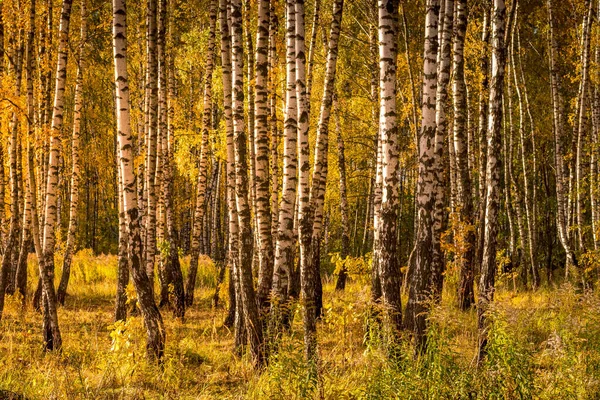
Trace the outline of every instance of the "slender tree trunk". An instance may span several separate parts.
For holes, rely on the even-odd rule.
[[[436,58],[438,51],[438,16],[440,8],[439,0],[427,0],[424,63],[422,113],[421,131],[419,137],[419,170],[417,186],[417,209],[418,227],[415,246],[412,258],[411,273],[409,277],[409,295],[404,324],[406,328],[414,331],[416,336],[418,348],[424,349],[426,338],[425,338],[427,302],[430,295],[433,257],[432,249],[435,244],[433,236],[434,216],[437,164],[441,162],[435,152],[436,122],[436,103],[437,81]]]
[[[82,0],[80,7],[81,9],[81,22],[79,51],[74,103],[73,122],[73,128],[71,142],[72,169],[70,191],[69,223],[67,239],[67,244],[65,250],[61,280],[57,293],[57,299],[60,304],[64,305],[65,298],[70,275],[70,271],[75,245],[75,236],[77,229],[77,212],[79,196],[79,184],[81,171],[80,158],[80,137],[81,115],[83,100],[83,64],[85,57],[85,43],[87,40],[87,25],[86,21],[87,15],[85,0]]]
[[[473,267],[476,242],[473,217],[473,205],[469,161],[469,147],[465,137],[467,127],[466,122],[467,107],[465,78],[464,73],[464,47],[468,15],[467,0],[458,0],[456,10],[455,35],[453,46],[453,69],[454,73],[453,88],[454,121],[453,132],[453,145],[455,150],[457,174],[457,200],[462,230],[464,235],[465,252],[460,256],[460,271],[458,299],[458,305],[463,310],[469,309],[474,303],[474,271]]]
[[[240,248],[239,253],[239,261],[240,283],[245,322],[253,360],[256,366],[261,366],[265,362],[263,344],[262,327],[259,321],[259,316],[252,276],[252,259],[253,241],[251,221],[251,212],[249,203],[247,151],[246,152],[247,138],[244,120],[244,103],[243,44],[242,13],[241,0],[231,0],[231,24],[232,82],[233,94],[232,98],[235,163],[236,182],[235,187],[236,204],[238,215]]]
[[[62,342],[58,322],[58,318],[56,310],[57,302],[54,286],[54,266],[55,232],[58,218],[57,213],[58,183],[61,143],[61,131],[63,123],[64,99],[67,70],[68,39],[72,0],[63,0],[59,32],[59,40],[58,59],[56,71],[54,102],[52,117],[49,162],[45,195],[44,224],[42,250],[42,259],[40,263],[43,291],[44,319],[44,334],[45,348],[49,350],[61,348]]]
[[[374,61],[372,67],[371,83],[372,119],[373,125],[377,127],[374,137],[375,157],[376,161],[375,168],[375,175],[373,195],[373,250],[371,278],[371,300],[374,304],[380,301],[381,297],[381,286],[379,262],[380,247],[379,232],[379,226],[381,223],[381,200],[382,194],[383,172],[380,133],[380,118],[379,83],[380,77],[378,39],[378,0],[372,0],[373,9],[377,9],[376,15],[369,27],[369,41],[371,53]]]
[[[584,148],[584,138],[586,126],[586,108],[587,102],[589,70],[590,36],[593,14],[592,0],[587,0],[588,12],[584,19],[582,30],[582,54],[581,58],[582,62],[580,91],[579,98],[579,107],[577,117],[577,140],[575,166],[576,182],[576,206],[577,228],[577,234],[580,251],[585,252],[584,222],[583,218],[584,206],[582,197],[583,193],[582,161]]]
[[[145,211],[145,267],[153,289],[155,256],[156,252],[156,229],[157,201],[156,190],[157,186],[156,173],[157,169],[158,121],[158,93],[157,76],[158,72],[157,49],[157,0],[147,0],[147,64],[146,79],[147,123],[146,130],[147,134],[146,141],[145,190],[147,195]]]
[[[170,27],[170,18],[167,14],[168,0],[160,0],[158,29],[159,95],[159,135],[161,139],[162,179],[163,204],[166,220],[166,240],[168,244],[168,255],[165,265],[167,280],[172,287],[173,310],[175,318],[184,319],[185,313],[185,298],[183,277],[180,264],[177,242],[174,212],[174,176],[173,165],[175,164],[173,156],[174,140],[174,130],[173,123],[174,111],[172,107],[173,87],[174,81],[168,70],[167,43],[167,31]],[[216,18],[216,11],[210,16]],[[216,3],[212,8],[216,8]]]
[[[230,273],[230,289],[234,294],[235,303],[230,304],[230,308],[233,307],[233,322],[235,326],[235,348],[239,349],[245,341],[245,329],[243,319],[243,305],[241,299],[239,276],[239,226],[235,194],[236,177],[232,108],[232,80],[230,12],[228,5],[228,0],[219,0],[219,17],[221,36],[222,79],[224,102],[224,112],[226,127],[227,164],[226,173],[229,229],[228,230],[228,237]]]
[[[278,39],[277,35],[279,23],[276,13],[275,6],[275,0],[270,1],[269,44],[268,69],[269,75],[269,91],[268,95],[269,107],[269,127],[271,138],[271,217],[271,229],[272,249],[274,253],[277,240],[279,209],[279,150],[278,150],[280,138],[277,115],[277,85],[275,81],[275,67],[277,64],[277,45]],[[271,278],[271,289],[272,287],[272,276]]]
[[[379,244],[378,265],[381,283],[383,305],[389,318],[390,328],[396,335],[401,328],[402,313],[401,308],[400,285],[401,279],[397,251],[397,233],[398,179],[399,164],[398,149],[398,129],[396,109],[396,95],[397,91],[396,76],[397,42],[399,0],[378,0],[378,9],[379,74],[380,112],[379,139],[381,143],[381,169],[382,173],[381,188],[381,201],[379,213],[380,220],[377,227]]]
[[[433,213],[433,255],[431,267],[431,287],[434,298],[440,301],[443,282],[443,274],[445,267],[444,255],[441,249],[441,238],[444,227],[444,216],[446,204],[445,196],[446,192],[444,158],[443,154],[448,130],[446,115],[446,111],[448,99],[448,86],[450,77],[453,26],[454,18],[454,0],[444,0],[443,20],[438,21],[443,24],[439,35],[440,39],[438,53],[439,59],[438,63],[435,114],[436,133],[435,138],[435,156],[434,191],[435,201]],[[449,173],[452,174],[452,168]]]
[[[316,312],[316,284],[317,274],[312,263],[312,226],[310,194],[310,172],[309,125],[309,102],[306,91],[305,17],[304,0],[295,0],[296,31],[296,93],[298,100],[298,165],[299,169],[298,206],[298,228],[300,247],[301,292],[304,308],[304,332],[305,356],[307,361],[315,363],[317,359]]]
[[[130,122],[129,92],[127,70],[126,13],[126,5],[124,0],[113,0],[113,49],[116,92],[117,126],[119,153],[119,167],[123,182],[124,209],[127,216],[127,228],[129,252],[129,265],[137,295],[137,300],[143,316],[147,335],[147,350],[150,358],[162,359],[164,351],[166,333],[160,312],[154,301],[151,278],[147,274],[141,261],[142,251],[142,242],[140,232],[140,218],[137,205],[136,178],[133,169],[133,158]]]
[[[195,286],[198,264],[198,258],[200,254],[200,242],[202,231],[202,223],[205,213],[205,201],[207,178],[207,170],[209,151],[209,133],[211,125],[212,103],[212,77],[214,66],[215,38],[216,6],[215,0],[211,0],[209,7],[210,21],[208,44],[206,56],[204,97],[203,108],[201,153],[198,171],[198,176],[196,194],[196,199],[190,256],[190,266],[186,283],[186,304],[189,308],[193,303]]]
[[[490,31],[489,26],[490,22],[490,12],[488,8],[484,7],[484,17],[482,31],[482,37],[483,49],[480,60],[480,65],[482,76],[479,98],[479,123],[478,132],[479,150],[478,173],[479,203],[478,212],[476,259],[476,268],[481,271],[481,266],[483,254],[484,231],[486,207],[486,197],[487,193],[486,188],[486,161],[487,153],[486,149],[487,135],[489,99],[489,51]]]
[[[256,165],[257,159],[255,140],[255,123],[256,119],[255,114],[255,63],[252,34],[250,26],[251,18],[251,0],[242,0],[243,4],[243,25],[245,43],[246,57],[247,62],[246,67],[247,89],[246,96],[247,100],[248,132],[249,166],[250,176],[249,174],[250,199],[252,210],[252,229],[259,232],[258,224],[257,195],[257,185],[256,181],[257,169]],[[253,254],[253,266],[255,262],[259,262],[258,251]],[[260,247],[260,235],[256,235],[255,240],[256,247]]]
[[[559,77],[558,65],[556,59],[558,55],[558,46],[554,34],[554,22],[552,0],[547,0],[549,31],[549,57],[552,101],[553,107],[553,122],[555,146],[556,191],[557,201],[557,223],[559,238],[566,254],[566,258],[565,275],[568,277],[570,267],[577,266],[577,262],[569,241],[568,228],[567,202],[565,196],[565,180],[567,176],[564,163],[564,149],[563,145],[564,137],[564,118],[563,120],[564,102],[561,90],[561,83]]]
[[[336,121],[337,143],[338,155],[339,181],[340,203],[341,224],[342,228],[341,245],[340,257],[342,261],[342,267],[339,272],[338,278],[336,284],[336,290],[344,290],[345,288],[347,276],[346,264],[346,260],[350,252],[350,239],[348,229],[348,204],[346,182],[345,152],[343,138],[342,140],[339,118],[339,113]]]
[[[127,297],[126,288],[129,282],[128,259],[128,245],[127,222],[124,205],[124,190],[121,169],[119,163],[119,157],[117,154],[117,168],[119,212],[119,231],[118,254],[117,279],[117,286],[115,302],[115,310],[114,321],[125,321],[127,317]]]
[[[259,250],[259,265],[257,297],[260,309],[266,312],[269,307],[269,295],[272,287],[273,271],[273,241],[271,235],[271,210],[269,164],[269,139],[268,135],[269,125],[269,114],[267,85],[268,85],[270,1],[266,0],[260,0],[258,4],[258,24],[256,42],[255,100],[254,106],[255,120],[255,132],[254,136],[256,152],[256,160],[255,165],[256,171],[255,180],[257,223],[260,249]]]
[[[9,124],[8,144],[9,152],[10,197],[11,201],[10,210],[11,215],[8,236],[5,242],[0,267],[0,318],[1,318],[4,306],[4,298],[7,291],[14,281],[14,274],[16,269],[12,261],[15,252],[19,247],[19,191],[18,152],[19,142],[18,138],[19,126],[18,110],[15,109],[12,113]],[[13,70],[15,78],[15,91],[14,93],[17,98],[21,95],[21,88],[24,46],[21,40],[19,43],[13,43],[14,52],[13,55]],[[19,37],[22,37],[22,30],[20,30]]]
[[[600,88],[598,84],[598,70],[594,71],[593,87],[590,88],[592,98],[592,102],[591,106],[592,110],[592,140],[590,154],[590,197],[591,219],[594,250],[600,249],[600,234],[599,230],[600,211],[598,207],[598,163],[599,155],[600,115]],[[594,44],[594,61],[597,66],[600,62],[600,45]],[[599,2],[597,13],[597,19],[600,20],[600,4]]]
[[[27,280],[27,259],[32,240],[33,216],[32,211],[37,214],[37,210],[34,206],[32,193],[35,193],[36,188],[28,178],[24,185],[26,191],[23,221],[23,237],[16,274],[16,288],[22,296],[23,306],[26,304]],[[26,58],[26,64],[27,102],[28,130],[27,153],[27,175],[29,178],[29,164],[34,161],[29,158],[32,154],[31,147],[35,129],[34,122],[34,115],[35,111],[34,106],[33,73],[34,63],[33,59],[34,53],[36,2],[32,0],[30,4],[30,10],[29,29],[27,41]],[[3,198],[0,205],[3,214],[4,202]],[[0,179],[3,185],[4,176],[3,170]],[[39,232],[35,228],[36,235],[39,243]],[[0,66],[3,66],[3,62],[0,58]],[[0,197],[5,194],[0,192]]]
[[[478,311],[479,345],[478,360],[482,360],[486,350],[488,326],[487,312],[494,296],[496,267],[496,249],[497,241],[501,162],[500,157],[500,142],[502,118],[502,98],[504,83],[504,75],[506,51],[505,46],[506,8],[503,0],[494,0],[491,13],[492,17],[492,71],[489,100],[490,104],[488,124],[486,182],[486,207],[484,245],[479,288]]]
[[[296,17],[294,5],[294,0],[286,0],[286,89],[284,125],[283,171],[282,194],[279,210],[278,232],[275,253],[275,260],[273,282],[273,291],[275,299],[276,314],[283,313],[288,297],[288,286],[292,279],[292,274],[294,259],[294,227],[297,186],[297,144],[298,140],[297,123],[296,70],[295,42],[296,30]],[[276,315],[275,318],[279,318],[283,315]]]
[[[312,84],[314,80],[313,74],[314,64],[314,56],[316,48],[317,43],[317,38],[321,8],[321,0],[315,0],[314,3],[313,17],[309,47],[307,63],[307,69],[306,90],[308,101],[308,106],[310,110],[310,102],[312,90]]]
[[[333,2],[332,20],[329,39],[327,46],[327,59],[323,92],[317,130],[312,181],[309,196],[309,211],[313,214],[309,216],[312,220],[312,237],[310,243],[311,267],[315,276],[315,313],[318,319],[321,314],[323,302],[322,297],[322,285],[320,271],[320,248],[322,235],[324,203],[326,191],[326,184],[328,168],[329,126],[334,95],[337,64],[339,38],[341,30],[344,0],[337,0]]]

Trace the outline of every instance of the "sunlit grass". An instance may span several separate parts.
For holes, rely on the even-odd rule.
[[[492,315],[494,322],[490,335],[489,358],[479,369],[474,362],[477,335],[475,311],[462,312],[455,308],[454,283],[449,279],[443,301],[430,316],[429,345],[426,354],[415,358],[408,335],[400,345],[399,357],[389,360],[389,340],[369,314],[369,287],[355,280],[342,292],[335,292],[333,280],[325,279],[324,315],[319,325],[320,382],[311,381],[304,363],[300,311],[296,306],[296,317],[291,332],[284,336],[269,365],[261,372],[254,371],[247,357],[238,357],[232,351],[233,333],[222,325],[226,308],[211,309],[216,272],[214,265],[207,259],[201,260],[195,305],[187,312],[185,323],[174,321],[168,310],[163,310],[167,331],[167,348],[163,366],[149,364],[145,357],[145,335],[140,317],[131,317],[126,324],[114,324],[113,314],[117,259],[113,256],[94,256],[85,250],[75,257],[67,304],[59,310],[64,347],[62,353],[44,353],[42,349],[41,318],[29,305],[22,311],[20,298],[8,296],[4,318],[1,323],[0,356],[0,389],[20,393],[31,399],[62,398],[127,398],[274,399],[317,398],[320,394],[329,399],[360,398],[384,399],[493,398],[594,399],[600,388],[600,298],[595,294],[578,292],[568,284],[558,289],[541,289],[535,292],[498,290]],[[37,282],[35,261],[33,257],[29,264],[30,292]],[[60,263],[57,259],[57,280],[60,275]],[[220,292],[223,297],[228,292],[224,286]],[[370,334],[364,334],[368,325]]]

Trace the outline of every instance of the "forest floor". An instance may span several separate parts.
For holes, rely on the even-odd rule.
[[[369,319],[369,289],[366,281],[357,276],[344,293],[336,293],[330,280],[324,286],[324,317],[319,324],[320,380],[309,379],[303,360],[301,317],[297,314],[290,334],[281,341],[279,351],[262,373],[255,372],[246,357],[237,357],[232,350],[233,333],[222,324],[227,310],[211,308],[216,272],[210,261],[201,262],[195,304],[187,311],[185,323],[174,321],[167,309],[163,313],[167,329],[166,357],[161,367],[148,363],[145,358],[145,337],[140,316],[130,318],[126,324],[113,325],[113,301],[116,284],[116,256],[92,257],[89,252],[80,252],[75,258],[66,306],[58,309],[64,345],[62,352],[46,354],[42,351],[41,316],[29,306],[23,311],[17,298],[9,297],[0,329],[0,398],[3,390],[19,393],[29,399],[77,398],[138,399],[164,398],[173,399],[269,399],[322,398],[333,399],[370,398],[374,399],[515,398],[576,399],[599,398],[600,388],[600,298],[597,294],[579,293],[571,286],[513,293],[500,282],[490,335],[489,355],[485,363],[478,368],[474,362],[476,339],[476,311],[462,312],[455,308],[449,289],[431,316],[428,351],[423,355],[415,358],[407,339],[391,362],[387,356],[389,347],[383,329],[373,328],[365,335]],[[37,281],[34,262],[29,263],[30,286]],[[222,297],[227,293],[225,285],[221,290]],[[447,287],[453,287],[450,278]]]

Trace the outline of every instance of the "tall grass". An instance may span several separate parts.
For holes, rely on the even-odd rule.
[[[226,309],[211,309],[211,298],[216,280],[216,268],[207,258],[201,261],[198,276],[196,301],[183,324],[172,319],[168,310],[163,310],[167,329],[167,347],[164,365],[160,367],[146,362],[144,329],[140,317],[133,317],[124,323],[114,323],[112,316],[117,264],[115,256],[94,256],[87,250],[75,255],[72,278],[66,305],[58,311],[65,345],[61,354],[43,353],[41,337],[41,316],[28,307],[22,311],[19,298],[9,297],[0,329],[0,389],[20,393],[31,399],[63,398],[74,399],[84,398],[255,399],[303,399],[307,398],[350,399],[595,399],[600,391],[600,297],[592,292],[585,292],[568,285],[553,289],[514,293],[500,287],[490,317],[492,322],[489,334],[488,357],[479,367],[474,361],[477,336],[475,311],[462,312],[454,307],[453,280],[449,280],[442,302],[433,308],[429,318],[428,343],[426,353],[415,355],[409,334],[405,334],[392,353],[388,335],[371,315],[368,286],[360,276],[354,276],[345,292],[334,292],[332,280],[325,280],[324,316],[318,324],[320,381],[315,381],[304,362],[300,307],[293,307],[295,318],[290,331],[282,336],[277,351],[263,371],[253,371],[250,360],[232,353],[233,334],[222,325]],[[33,258],[29,262],[30,292],[37,282],[37,267]]]

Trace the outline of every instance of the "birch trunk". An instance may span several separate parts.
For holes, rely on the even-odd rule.
[[[379,75],[380,109],[379,140],[381,144],[381,201],[379,213],[380,221],[377,227],[379,244],[378,265],[380,275],[383,304],[390,323],[390,328],[396,335],[401,328],[400,270],[398,265],[397,246],[398,173],[399,169],[398,146],[398,131],[396,103],[397,86],[396,81],[397,38],[398,30],[398,0],[378,0],[378,7]]]
[[[340,205],[341,223],[342,229],[340,257],[342,264],[336,284],[336,290],[344,290],[347,278],[346,259],[350,254],[350,239],[348,229],[349,224],[348,213],[348,204],[346,182],[345,149],[343,139],[341,135],[341,131],[339,119],[339,113],[336,122],[338,158],[339,178]]]
[[[549,31],[549,57],[553,114],[553,121],[555,149],[556,188],[557,204],[557,226],[560,241],[566,253],[566,259],[565,274],[568,278],[569,270],[572,267],[577,266],[577,262],[569,241],[568,228],[567,202],[565,198],[565,180],[567,176],[564,163],[564,149],[563,145],[564,135],[564,121],[563,117],[564,107],[564,102],[561,90],[561,83],[559,76],[558,65],[556,59],[558,55],[558,46],[554,36],[554,22],[552,0],[547,0]]]
[[[588,12],[584,19],[582,30],[582,53],[581,60],[582,62],[580,91],[579,98],[579,107],[577,115],[577,140],[575,166],[576,182],[576,206],[577,228],[577,234],[580,251],[585,252],[584,222],[583,218],[584,206],[582,197],[583,193],[582,161],[584,148],[584,138],[586,126],[586,120],[587,116],[586,111],[588,89],[590,41],[590,36],[593,14],[593,10],[592,1],[588,0]]]
[[[479,149],[478,172],[479,205],[477,214],[478,218],[477,231],[476,268],[480,271],[483,254],[483,249],[487,191],[486,190],[486,151],[489,99],[489,51],[490,31],[489,27],[490,21],[490,12],[487,7],[483,10],[484,16],[482,34],[483,51],[480,60],[480,65],[482,76],[479,98],[479,122],[478,133]]]
[[[157,0],[147,0],[147,51],[146,92],[148,119],[146,129],[147,134],[146,141],[145,190],[147,195],[145,211],[145,256],[146,272],[151,281],[153,290],[155,257],[156,251],[156,227],[157,203],[156,188],[157,152],[158,138],[157,134],[158,128],[158,96],[157,75],[158,71],[157,52]]]
[[[275,260],[273,282],[273,289],[275,300],[275,305],[279,308],[287,303],[288,293],[288,285],[291,281],[294,258],[294,218],[297,188],[297,146],[298,138],[296,84],[295,28],[296,18],[293,0],[286,0],[286,84],[284,128],[283,168],[282,195],[279,210],[278,232],[275,253]]]
[[[131,272],[137,295],[137,300],[143,316],[147,337],[147,349],[149,357],[160,360],[164,354],[166,332],[160,312],[154,301],[151,278],[147,274],[141,261],[142,251],[142,242],[140,232],[140,218],[137,204],[136,179],[134,172],[130,118],[129,93],[127,70],[126,13],[126,4],[124,0],[113,0],[113,43],[114,73],[116,89],[117,129],[119,152],[119,168],[122,178],[122,185],[124,201],[124,209],[127,216],[127,229],[129,252],[129,268]]]
[[[425,40],[421,131],[419,137],[419,163],[417,187],[417,236],[412,258],[411,273],[409,277],[409,294],[404,323],[405,327],[415,332],[418,348],[424,348],[425,344],[426,314],[427,307],[426,303],[430,295],[432,267],[433,260],[432,249],[435,244],[433,235],[436,180],[437,165],[439,161],[435,152],[436,124],[436,104],[437,82],[436,58],[438,51],[438,16],[440,8],[439,0],[427,0]]]
[[[469,148],[465,133],[467,129],[466,120],[467,112],[466,89],[464,70],[465,65],[464,54],[464,45],[468,19],[467,0],[458,0],[456,10],[455,36],[453,46],[453,105],[454,111],[453,144],[455,151],[457,175],[457,205],[464,236],[465,251],[460,258],[460,271],[458,299],[458,305],[463,310],[469,309],[474,303],[474,271],[473,267],[476,241],[473,217],[473,205],[469,161]]]
[[[344,0],[337,0],[333,2],[332,20],[328,45],[327,58],[323,92],[317,130],[312,180],[309,196],[310,208],[312,223],[312,236],[310,244],[311,267],[315,275],[315,316],[320,317],[322,309],[322,284],[320,274],[320,249],[323,226],[323,215],[328,167],[329,127],[335,87],[339,39],[343,13]]]
[[[61,279],[57,293],[57,299],[60,304],[64,305],[70,275],[70,271],[75,245],[75,236],[77,229],[77,212],[79,196],[79,184],[81,171],[80,158],[80,138],[81,116],[83,101],[83,64],[85,57],[85,43],[87,39],[87,25],[86,21],[87,15],[85,0],[82,0],[80,7],[81,9],[81,21],[79,50],[74,103],[73,122],[71,145],[72,171],[71,176],[70,193],[69,224]]]
[[[278,150],[280,138],[277,115],[277,86],[275,80],[275,68],[278,62],[277,53],[277,44],[278,40],[277,35],[279,23],[276,13],[275,6],[275,0],[270,1],[269,44],[268,68],[269,74],[269,91],[268,95],[269,107],[269,127],[271,138],[271,215],[271,229],[272,249],[274,253],[277,240],[279,209],[279,150]],[[271,279],[271,289],[272,287],[272,277]]]
[[[22,296],[23,306],[26,304],[27,284],[27,258],[31,244],[31,241],[35,239],[32,235],[32,229],[35,233],[39,245],[39,232],[33,222],[32,207],[37,217],[37,208],[33,205],[33,195],[36,189],[32,182],[28,179],[30,167],[29,164],[34,162],[30,157],[32,154],[31,148],[35,129],[34,123],[35,117],[33,80],[35,28],[36,2],[32,0],[30,4],[30,14],[25,66],[26,70],[27,104],[27,114],[28,118],[27,127],[28,131],[27,144],[27,177],[23,178],[25,190],[25,204],[23,214],[23,231],[22,242],[16,274],[16,288]],[[0,181],[4,180],[3,170],[0,176]],[[0,57],[0,66],[4,63]],[[0,206],[3,210],[3,198]],[[0,197],[5,194],[0,192]]]
[[[486,178],[486,206],[483,254],[479,287],[478,312],[479,344],[478,360],[481,361],[485,354],[489,324],[487,317],[487,312],[493,299],[496,269],[496,247],[497,243],[501,161],[500,156],[500,142],[502,118],[502,99],[504,83],[504,75],[506,51],[505,46],[505,26],[506,8],[503,0],[494,0],[491,11],[492,19],[492,45],[491,80],[489,100],[490,104],[488,122],[487,149]]]
[[[260,0],[258,4],[258,24],[256,40],[256,58],[254,110],[255,118],[255,132],[254,136],[256,153],[256,159],[255,166],[256,170],[255,181],[257,221],[259,250],[258,303],[261,310],[267,311],[269,307],[269,295],[271,290],[273,275],[273,243],[271,235],[271,209],[269,163],[269,125],[268,86],[270,4],[270,0]]]
[[[242,13],[241,0],[231,0],[231,24],[232,84],[233,94],[232,98],[235,163],[236,180],[235,187],[235,197],[238,216],[240,246],[239,251],[239,260],[240,284],[245,323],[253,361],[258,367],[265,362],[263,344],[262,327],[259,321],[259,316],[252,276],[252,261],[253,239],[251,221],[251,212],[249,203],[247,151],[246,152],[247,138],[244,117],[244,101],[243,44]]]
[[[227,152],[226,183],[228,207],[228,239],[229,253],[228,258],[230,266],[230,277],[234,294],[235,304],[229,304],[235,307],[233,317],[235,328],[235,347],[238,348],[245,340],[243,319],[240,317],[243,313],[238,273],[239,269],[239,228],[235,192],[236,179],[234,141],[232,111],[232,93],[231,48],[230,12],[228,8],[228,0],[219,0],[219,17],[221,37],[222,78],[224,102],[224,111],[226,130],[226,144]]]
[[[439,35],[441,39],[439,42],[437,80],[435,113],[435,124],[436,128],[435,139],[435,156],[434,191],[435,201],[433,215],[433,255],[431,267],[431,288],[434,298],[439,301],[441,297],[445,264],[444,255],[441,249],[441,239],[445,208],[445,194],[446,190],[444,160],[443,154],[448,130],[446,114],[448,91],[448,85],[450,78],[453,24],[454,20],[454,0],[444,0],[443,20],[438,21],[443,25]],[[454,173],[452,168],[450,174]]]
[[[190,255],[190,266],[186,283],[186,304],[189,308],[193,303],[195,286],[198,264],[198,258],[200,254],[200,242],[202,231],[202,222],[205,212],[205,201],[207,178],[207,171],[209,151],[209,132],[211,125],[212,103],[212,78],[214,67],[216,8],[215,0],[211,0],[209,6],[210,23],[209,28],[209,36],[207,45],[203,107],[201,154],[198,169],[198,175],[196,193],[196,200]]]
[[[54,105],[52,114],[49,162],[45,193],[44,216],[44,224],[42,250],[42,259],[40,263],[43,291],[44,319],[44,338],[46,350],[60,349],[62,344],[56,309],[57,301],[54,286],[54,266],[55,232],[58,218],[57,214],[58,178],[60,160],[61,138],[61,131],[63,123],[64,100],[67,70],[68,39],[72,0],[63,0],[59,31],[59,44],[55,83]]]
[[[114,321],[125,321],[127,317],[127,297],[126,288],[129,282],[128,259],[128,250],[127,219],[124,206],[124,189],[121,169],[119,165],[120,158],[117,153],[117,181],[119,208],[119,230],[118,253],[117,280],[117,286],[115,302],[115,310]],[[117,150],[118,154],[121,151]]]

